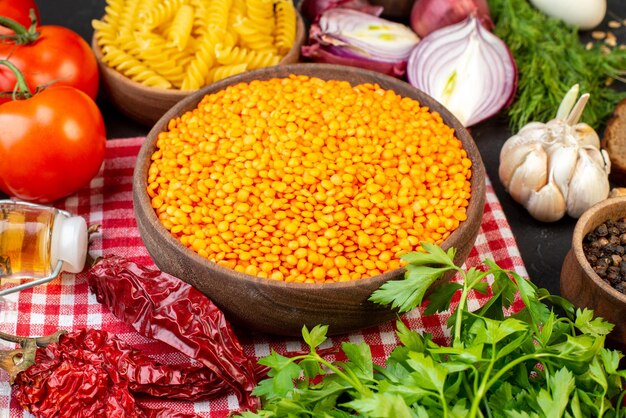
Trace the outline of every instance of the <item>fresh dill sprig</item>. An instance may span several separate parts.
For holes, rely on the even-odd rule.
[[[558,19],[549,17],[532,7],[527,0],[489,0],[491,15],[496,25],[495,34],[507,44],[516,62],[518,70],[518,87],[514,102],[506,111],[511,129],[516,132],[527,123],[533,121],[546,122],[554,118],[560,102],[565,93],[575,84],[579,84],[582,92],[589,92],[591,96],[581,120],[597,130],[605,123],[619,101],[626,98],[626,92],[620,91],[608,85],[614,80],[619,80],[626,68],[626,50],[618,48],[608,50],[596,44],[588,50],[580,39],[577,28],[569,25]]]

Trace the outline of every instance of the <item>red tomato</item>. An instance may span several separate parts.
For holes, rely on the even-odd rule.
[[[42,203],[47,203],[72,194],[87,184],[98,172],[104,159],[106,135],[102,116],[95,102],[81,91],[67,86],[52,86],[28,99],[12,101],[0,105],[0,190],[19,199]]]
[[[39,11],[34,0],[0,0],[0,15],[16,21],[27,28],[31,26],[31,21],[29,13],[32,8],[35,12],[38,23],[40,19]],[[3,26],[0,26],[0,34],[12,34],[13,31]]]
[[[98,90],[99,75],[96,59],[90,47],[82,37],[75,32],[65,27],[50,25],[38,26],[39,37],[33,43],[22,45],[16,45],[11,41],[0,42],[0,58],[9,60],[21,70],[31,90],[35,91],[38,86],[45,86],[52,82],[57,85],[66,85],[74,87],[84,92],[95,100]],[[16,81],[14,73],[3,65],[0,69],[0,91],[12,92]],[[10,98],[4,98],[0,103],[10,100]]]

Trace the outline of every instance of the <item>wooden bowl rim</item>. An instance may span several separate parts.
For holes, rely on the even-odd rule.
[[[137,90],[142,91],[144,95],[154,95],[176,97],[181,99],[191,94],[200,90],[182,90],[175,88],[169,89],[147,86],[141,83],[127,77],[107,64],[102,60],[103,54],[100,46],[97,41],[97,30],[94,30],[91,40],[91,47],[94,53],[96,60],[109,78],[115,80],[121,84],[126,88],[131,88]],[[287,65],[282,63],[293,58],[296,53],[299,57],[299,51],[305,40],[306,36],[306,27],[300,12],[296,9],[296,38],[293,46],[289,52],[282,58],[278,65]]]
[[[577,222],[575,226],[572,238],[572,249],[577,262],[591,281],[599,287],[604,293],[623,304],[626,305],[626,296],[607,283],[595,272],[586,258],[585,254],[582,247],[583,240],[588,232],[594,229],[603,222],[609,220],[598,215],[609,208],[623,206],[624,210],[624,215],[626,218],[626,196],[622,197],[615,197],[606,199],[596,204],[583,213]]]
[[[133,178],[133,189],[138,188],[143,192],[135,194],[135,204],[149,217],[148,222],[156,228],[155,232],[168,244],[195,261],[232,279],[242,280],[255,285],[266,286],[270,288],[288,288],[298,290],[320,289],[319,288],[340,290],[358,287],[371,287],[373,283],[376,288],[392,278],[397,278],[404,274],[405,268],[401,267],[375,276],[346,282],[316,283],[302,283],[279,281],[258,277],[230,269],[208,260],[185,246],[170,233],[158,220],[147,193],[147,173],[141,172],[141,163],[150,157],[156,148],[155,144],[158,134],[166,129],[170,120],[185,113],[181,110],[196,105],[204,96],[240,82],[250,82],[259,78],[255,76],[276,72],[276,67],[268,67],[240,74],[221,80],[191,94],[176,104],[161,117],[149,132],[138,153]],[[369,75],[378,77],[393,85],[404,85],[414,90],[417,95],[421,95],[420,104],[428,106],[431,112],[433,105],[441,107],[441,110],[437,110],[446,124],[455,130],[455,135],[460,141],[463,136],[463,147],[472,159],[472,176],[470,180],[472,190],[467,211],[468,217],[443,243],[441,247],[446,251],[471,225],[471,217],[476,216],[473,222],[481,222],[486,198],[485,170],[484,163],[472,136],[453,114],[426,93],[399,79],[376,72],[364,69],[333,64],[317,63],[297,63],[279,67],[284,74],[297,73],[299,69],[306,68],[318,70],[320,74],[327,74],[334,71],[345,72],[347,68],[365,76]]]

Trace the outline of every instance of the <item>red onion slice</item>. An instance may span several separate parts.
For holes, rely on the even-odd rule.
[[[408,56],[419,41],[419,37],[407,26],[351,9],[336,8],[325,11],[319,19],[320,35],[317,40],[322,45],[331,45],[337,48],[343,48],[351,51],[352,55],[357,55],[375,61],[391,63],[407,60]]]
[[[515,62],[506,44],[482,26],[476,16],[470,16],[463,22],[440,29],[427,36],[416,46],[410,55],[407,66],[407,76],[409,83],[432,96],[454,114],[464,126],[468,127],[476,124],[496,114],[513,100],[517,83],[517,71]]]

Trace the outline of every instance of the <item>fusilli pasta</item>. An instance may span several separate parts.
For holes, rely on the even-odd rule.
[[[296,12],[291,0],[106,0],[105,15],[101,20],[93,20],[94,37],[103,54],[103,62],[131,79],[149,86],[187,90],[199,89],[207,84],[244,71],[280,64],[281,58],[294,46],[296,35]]]

